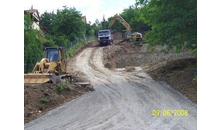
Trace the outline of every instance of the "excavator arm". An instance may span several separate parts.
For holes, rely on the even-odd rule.
[[[120,16],[116,14],[115,14],[109,25],[108,29],[112,29],[111,28],[114,23],[116,19],[121,23],[123,24],[123,27],[124,25],[126,29],[127,29],[124,36],[122,36],[126,39],[124,40],[129,40],[133,37],[131,36],[135,36],[137,40],[137,41],[142,40],[142,34],[138,32],[131,34],[131,30],[132,30],[129,24]]]
[[[132,30],[129,24],[120,16],[116,14],[115,14],[113,18],[110,23],[108,28],[111,29],[111,28],[114,23],[116,19],[124,25],[127,30]]]
[[[108,27],[108,29],[112,29],[111,28],[115,21],[117,16],[116,15],[118,14],[114,15],[114,16],[110,23]]]

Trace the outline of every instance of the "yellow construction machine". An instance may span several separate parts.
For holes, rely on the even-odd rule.
[[[131,33],[131,29],[132,30],[130,26],[122,17],[117,14],[115,14],[108,27],[108,29],[112,29],[111,28],[114,23],[116,19],[121,23],[124,25],[127,30],[125,32],[124,37],[123,35],[124,39],[125,40],[131,40],[133,36],[134,37],[135,37],[137,41],[142,40],[142,34],[138,32]]]
[[[65,58],[65,51],[63,47],[44,47],[43,52],[44,50],[44,57],[41,61],[36,63],[32,72],[33,73],[24,74],[24,82],[25,84],[30,83],[45,83],[47,82],[60,83],[62,78],[66,78],[70,80],[71,83],[71,75],[67,72],[66,68],[67,62]]]

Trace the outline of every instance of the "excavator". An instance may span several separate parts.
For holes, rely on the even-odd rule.
[[[111,29],[111,28],[114,23],[116,19],[121,23],[122,23],[123,27],[124,25],[127,30],[125,32],[124,36],[124,40],[131,40],[133,36],[134,37],[135,37],[137,41],[143,40],[142,39],[142,34],[138,32],[131,33],[131,29],[132,30],[130,26],[122,17],[117,14],[115,14],[108,27],[108,29],[112,30]]]
[[[33,73],[24,74],[24,82],[25,84],[34,83],[38,84],[42,83],[53,82],[54,84],[59,83],[62,81],[60,80],[65,78],[69,80],[70,83],[72,79],[72,78],[66,68],[67,64],[65,57],[65,52],[63,47],[44,47],[43,52],[44,50],[44,56],[41,60],[41,61],[36,63],[32,72]]]

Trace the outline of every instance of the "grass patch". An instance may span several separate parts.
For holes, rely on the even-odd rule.
[[[96,40],[96,38],[94,37],[92,37],[86,40],[82,40],[74,45],[70,48],[68,49],[66,53],[67,59],[75,54],[83,45],[87,44],[87,42],[92,42]]]
[[[38,101],[42,104],[45,104],[49,102],[50,101],[44,98],[42,98]]]
[[[63,83],[59,83],[61,84],[56,85],[56,89],[57,93],[61,92],[64,88],[64,84]]]

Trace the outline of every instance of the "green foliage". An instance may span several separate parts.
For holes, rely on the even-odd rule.
[[[86,31],[85,35],[90,36],[96,35],[94,34],[95,32],[91,25],[90,24],[86,24],[85,27]]]
[[[84,40],[82,40],[76,44],[74,44],[71,48],[67,50],[66,54],[67,58],[68,58],[75,54],[83,45],[87,44],[87,42],[85,41],[90,41],[91,42],[97,40],[95,37],[91,37],[90,39]]]
[[[86,25],[81,19],[81,14],[74,8],[63,7],[65,8],[61,10],[57,10],[57,14],[45,12],[45,13],[41,15],[41,19],[40,24],[41,25],[45,27],[49,30],[49,34],[46,35],[47,42],[44,44],[47,46],[52,46],[50,45],[56,46],[60,46],[67,47],[70,42],[75,40],[77,37],[81,37],[84,36],[85,33],[90,34],[92,33],[92,31],[89,26],[90,25]]]
[[[109,23],[110,22],[105,20],[105,16],[103,16],[103,20],[101,21],[101,25],[102,29],[108,29]]]
[[[38,101],[42,104],[44,104],[49,102],[50,101],[44,98],[42,98]]]
[[[54,22],[56,19],[56,14],[52,13],[54,12],[50,13],[46,12],[45,13],[41,15],[40,24],[40,25],[46,27],[44,28],[48,28],[46,29],[50,32],[48,33],[53,33],[54,29],[53,31],[54,26]]]
[[[65,84],[61,83],[57,85],[56,86],[56,90],[58,93],[62,91],[64,89],[64,85]]]
[[[36,63],[36,62],[40,60],[42,56],[43,43],[44,41],[39,31],[37,30],[32,29],[32,21],[29,13],[27,13],[24,17],[24,71],[25,73],[30,72],[31,72]]]
[[[134,6],[129,6],[129,8],[123,10],[123,11],[120,15],[131,27],[133,32],[138,31],[148,31],[150,28],[146,22],[144,18],[144,13],[143,13],[141,8],[137,8]],[[127,29],[117,20],[116,20],[112,27],[112,29],[114,29],[118,31],[125,30]],[[111,21],[113,17],[111,17],[107,20],[110,21]]]
[[[183,48],[188,48],[193,49],[193,50],[197,48],[197,1],[195,0],[184,0],[180,1],[172,0],[167,1],[161,0],[151,0],[148,4],[143,7],[144,17],[147,23],[152,26],[152,30],[148,32],[145,36],[145,38],[149,44],[154,45],[167,45],[170,49],[174,47],[175,47],[177,52],[178,52]]]
[[[33,22],[32,22],[30,13],[26,13],[28,14],[24,15],[24,29],[31,29],[32,25]]]
[[[149,2],[151,0],[136,0],[135,6],[136,5],[143,5]]]
[[[133,36],[132,38],[132,42],[136,42],[136,37]]]
[[[89,24],[85,24],[81,19],[81,13],[74,8],[63,7],[65,8],[61,10],[57,10],[56,14],[52,12],[52,13],[45,12],[45,13],[41,15],[40,24],[40,25],[45,27],[48,31],[50,33],[46,33],[44,37],[41,36],[39,31],[32,29],[32,25],[33,21],[30,14],[28,12],[24,17],[24,73],[31,72],[34,67],[36,63],[42,59],[42,54],[43,46],[53,46],[51,47],[61,46],[67,48],[71,42],[77,39],[77,37],[84,37],[86,32],[86,35],[94,35],[95,31],[95,29]]]

